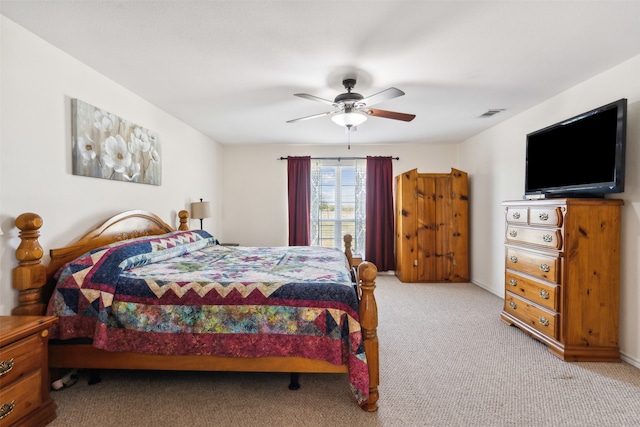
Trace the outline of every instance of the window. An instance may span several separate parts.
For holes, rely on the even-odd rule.
[[[352,252],[364,257],[365,239],[365,220],[366,200],[365,196],[366,182],[366,159],[347,160],[343,159],[337,160],[311,159],[311,245],[343,249],[343,236],[350,233],[353,237],[352,246]]]

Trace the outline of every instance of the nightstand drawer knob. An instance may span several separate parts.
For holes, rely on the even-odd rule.
[[[510,301],[509,304],[509,306],[513,309],[517,309],[517,305],[514,301]]]
[[[15,401],[11,401],[10,403],[4,403],[0,408],[0,420],[6,417],[11,414],[15,407]]]
[[[549,234],[546,234],[542,236],[543,241],[546,243],[551,243],[553,240],[553,236]]]
[[[510,256],[510,260],[512,263],[516,263],[518,262],[518,258],[515,256]]]
[[[510,230],[509,233],[510,237],[514,238],[517,237],[517,233],[518,234],[516,230]]]
[[[539,216],[539,220],[543,221],[547,221],[549,218],[549,217],[548,213],[540,213]]]
[[[539,292],[539,296],[544,299],[549,299],[550,294],[546,291],[541,289]]]
[[[6,360],[0,361],[0,376],[6,374],[12,370],[14,365],[14,358],[11,359],[7,361]]]
[[[512,218],[517,220],[518,219],[520,218],[520,214],[519,212],[515,212],[512,214]]]
[[[540,317],[539,320],[540,324],[546,327],[547,326],[549,326],[549,320],[544,317]]]
[[[517,280],[513,278],[510,278],[509,280],[509,284],[513,286],[517,286]]]
[[[550,270],[550,269],[549,265],[545,264],[541,264],[540,266],[540,270],[543,272],[549,272]]]

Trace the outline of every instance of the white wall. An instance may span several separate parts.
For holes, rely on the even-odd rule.
[[[533,108],[460,144],[459,168],[470,173],[470,191],[471,275],[473,282],[498,295],[503,297],[504,265],[504,239],[505,225],[504,211],[500,204],[504,200],[521,199],[524,193],[525,145],[525,135],[530,132],[621,98],[628,98],[628,117],[625,192],[611,197],[624,199],[625,204],[622,211],[621,273],[620,346],[624,359],[640,367],[640,268],[640,135],[640,55],[555,96]]]
[[[38,212],[44,219],[40,240],[45,250],[65,245],[112,214],[129,209],[145,209],[156,213],[172,225],[176,224],[175,213],[201,197],[212,202],[215,216],[205,221],[205,228],[222,240],[247,245],[287,245],[286,161],[275,160],[286,155],[342,156],[390,155],[401,157],[394,164],[394,176],[416,167],[421,172],[449,172],[453,166],[469,173],[470,187],[471,276],[474,282],[499,296],[503,296],[504,215],[500,203],[504,200],[521,198],[524,185],[524,146],[526,133],[622,97],[629,99],[626,191],[619,196],[624,199],[622,245],[620,345],[625,358],[640,366],[640,262],[640,94],[640,55],[458,145],[389,145],[369,146],[353,145],[349,151],[344,145],[316,146],[281,145],[221,146],[117,84],[72,58],[0,15],[0,284],[0,314],[8,314],[16,302],[17,294],[11,287],[11,271],[17,264],[13,253],[19,242],[14,224],[15,217],[26,211]],[[70,98],[79,98],[159,133],[162,145],[163,165],[163,186],[152,186],[72,176],[70,161]]]
[[[453,145],[352,145],[349,151],[345,145],[272,145],[224,146],[223,152],[224,164],[222,221],[224,226],[218,238],[227,242],[236,242],[246,246],[279,246],[288,244],[287,162],[278,158],[289,156],[335,157],[391,156],[400,158],[393,161],[394,176],[415,168],[422,173],[449,173],[452,167],[457,168],[457,147]]]
[[[66,245],[113,214],[132,209],[143,209],[156,214],[175,227],[177,211],[189,208],[189,203],[201,197],[212,202],[214,218],[205,220],[205,228],[215,233],[220,222],[221,168],[221,148],[218,144],[139,97],[0,15],[1,46],[0,119],[2,124],[0,132],[0,281],[0,314],[9,314],[17,301],[17,292],[11,288],[11,271],[16,266],[15,251],[19,241],[14,223],[16,217],[23,212],[36,212],[44,218],[40,241],[45,250]],[[162,148],[162,186],[157,186],[77,176],[71,175],[70,98],[78,98],[158,133]],[[197,228],[200,222],[192,221],[191,227]]]

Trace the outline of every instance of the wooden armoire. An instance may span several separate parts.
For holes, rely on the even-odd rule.
[[[468,253],[468,173],[451,168],[451,173],[418,173],[416,168],[395,177],[396,193],[396,275],[403,282],[469,282]]]

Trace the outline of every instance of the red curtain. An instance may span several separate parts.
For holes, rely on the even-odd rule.
[[[296,157],[288,156],[288,202],[289,224],[289,246],[306,246],[310,245],[310,174],[311,160],[310,156]]]
[[[394,216],[393,193],[393,174],[391,157],[377,157],[367,156],[366,186],[366,225],[365,254],[366,260],[374,263],[379,271],[395,270],[394,241]]]

